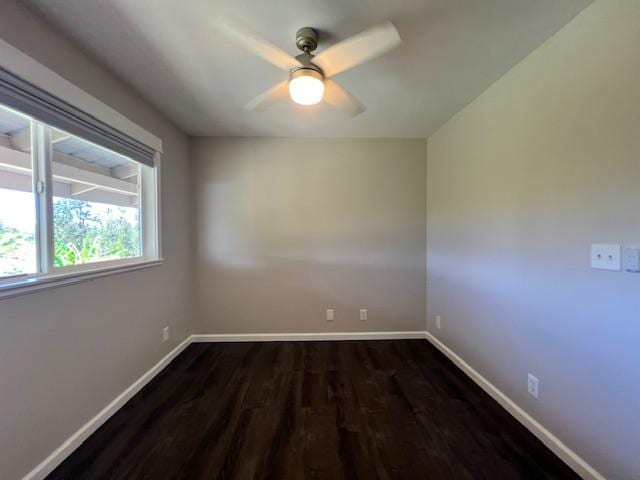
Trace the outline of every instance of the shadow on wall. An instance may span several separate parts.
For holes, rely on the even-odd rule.
[[[217,182],[206,186],[206,204],[211,206],[203,226],[210,236],[207,242],[200,242],[199,293],[201,311],[205,312],[203,321],[210,326],[206,331],[235,333],[319,331],[403,331],[424,329],[424,251],[409,248],[384,225],[377,224],[374,216],[361,218],[358,223],[339,221],[340,212],[322,212],[327,216],[324,226],[317,226],[324,221],[319,216],[312,220],[317,228],[312,236],[306,227],[310,218],[300,218],[299,222],[289,220],[301,209],[298,201],[287,212],[259,202],[248,194],[238,203],[234,197],[240,187],[237,182]],[[404,224],[395,223],[397,230],[421,233],[425,227],[422,221]],[[364,323],[359,320],[360,308],[368,308],[369,319]],[[326,321],[326,311],[334,308],[336,317],[333,322]]]
[[[292,139],[227,138],[194,140],[197,241],[198,316],[202,333],[238,333],[424,330],[425,318],[426,142],[414,139]],[[335,309],[335,322],[326,322],[325,309]],[[370,316],[365,323],[359,320],[360,308],[367,308]]]

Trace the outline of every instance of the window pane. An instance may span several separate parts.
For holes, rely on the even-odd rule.
[[[29,118],[20,115],[13,111],[0,106],[0,278],[15,275],[33,273],[37,272],[37,254],[35,236],[35,201],[32,189],[31,135]]]
[[[94,262],[141,256],[139,200],[139,164],[118,154],[58,130],[52,130],[53,215],[54,237],[54,266],[61,267]]]

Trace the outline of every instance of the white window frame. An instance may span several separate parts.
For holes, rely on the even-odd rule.
[[[80,265],[61,267],[53,266],[52,162],[50,128],[32,119],[32,172],[34,200],[36,204],[36,226],[38,272],[34,274],[18,274],[0,279],[0,300],[41,290],[85,281],[99,277],[156,266],[163,263],[161,244],[161,167],[162,141],[117,112],[4,41],[0,39],[0,66],[73,105],[155,150],[153,167],[141,168],[138,184],[142,185],[139,203],[141,230],[141,256],[127,259],[98,261]]]

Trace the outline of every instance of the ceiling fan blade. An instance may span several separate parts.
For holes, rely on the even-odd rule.
[[[390,21],[364,31],[321,52],[313,58],[313,63],[321,67],[326,78],[330,77],[378,56],[399,45],[402,41],[394,25]]]
[[[279,68],[288,72],[292,67],[301,66],[300,62],[288,53],[256,35],[231,22],[218,19],[213,23],[220,33],[239,44],[249,51],[253,53]]]
[[[323,99],[328,104],[352,116],[356,116],[365,111],[366,109],[359,101],[333,80],[327,79],[324,81],[325,91]]]
[[[277,84],[270,89],[259,95],[246,104],[244,108],[251,111],[260,111],[265,109],[276,103],[289,97],[288,86],[288,81],[284,81]]]

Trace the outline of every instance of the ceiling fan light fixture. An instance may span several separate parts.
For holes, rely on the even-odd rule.
[[[401,39],[394,25],[388,21],[373,27],[333,45],[317,54],[312,53],[318,46],[319,37],[318,31],[311,27],[303,27],[296,32],[296,47],[303,52],[294,57],[285,51],[236,25],[218,19],[215,23],[222,34],[277,67],[288,72],[289,78],[285,79],[254,98],[245,105],[245,110],[258,111],[289,97],[295,102],[302,105],[313,105],[323,101],[327,104],[352,116],[362,113],[366,109],[359,101],[331,78],[336,75],[383,54],[400,44]]]
[[[325,88],[322,74],[316,70],[311,68],[300,68],[295,70],[291,73],[288,87],[290,96],[293,101],[301,105],[313,105],[318,103],[323,99]]]

